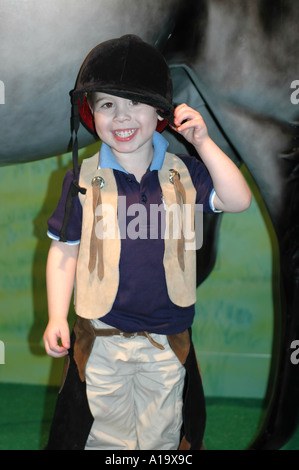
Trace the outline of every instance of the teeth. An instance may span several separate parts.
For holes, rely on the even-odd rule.
[[[115,134],[119,137],[124,138],[128,137],[132,135],[136,132],[136,129],[130,129],[132,130],[116,131],[115,130]]]

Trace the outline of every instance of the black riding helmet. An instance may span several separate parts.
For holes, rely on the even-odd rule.
[[[72,107],[72,130],[75,134],[73,142],[73,163],[74,177],[66,203],[65,217],[60,236],[60,241],[66,241],[66,230],[70,214],[72,199],[78,192],[85,193],[85,189],[80,187],[78,181],[78,145],[77,136],[80,120],[88,130],[94,132],[93,117],[87,100],[88,94],[95,92],[102,92],[147,104],[156,108],[158,114],[165,119],[158,122],[157,130],[161,132],[168,123],[174,124],[174,107],[172,103],[172,95],[173,91],[170,70],[162,54],[154,47],[148,44],[136,35],[126,35],[121,37],[105,41],[97,46],[88,54],[81,67],[77,78],[75,88],[70,92]]]
[[[95,47],[88,55],[81,66],[74,90],[70,91],[73,106],[78,105],[81,120],[88,129],[94,131],[92,115],[86,99],[89,93],[96,92],[103,92],[150,105],[156,108],[159,115],[172,124],[174,109],[172,102],[172,81],[169,68],[162,54],[154,47],[148,44],[136,35],[126,35],[119,38],[108,40]]]

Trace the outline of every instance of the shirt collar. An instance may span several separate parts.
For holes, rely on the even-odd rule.
[[[154,153],[152,161],[150,167],[150,171],[156,170],[160,170],[162,167],[165,155],[167,149],[169,144],[165,138],[155,130],[152,141],[154,149]],[[100,151],[99,168],[109,168],[121,171],[127,174],[127,171],[118,163],[109,146],[103,142]]]

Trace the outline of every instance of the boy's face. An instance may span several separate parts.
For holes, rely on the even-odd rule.
[[[144,151],[145,158],[147,152],[152,150],[152,137],[157,125],[157,119],[163,119],[158,116],[155,108],[145,104],[100,92],[96,92],[94,98],[93,113],[96,132],[101,140],[110,146],[115,155],[121,157],[122,154],[133,154],[137,152],[142,156]]]

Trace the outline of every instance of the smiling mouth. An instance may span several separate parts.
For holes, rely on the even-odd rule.
[[[135,134],[137,130],[135,127],[134,129],[120,130],[118,130],[114,131],[114,133],[117,137],[121,139],[125,139],[129,138]]]

